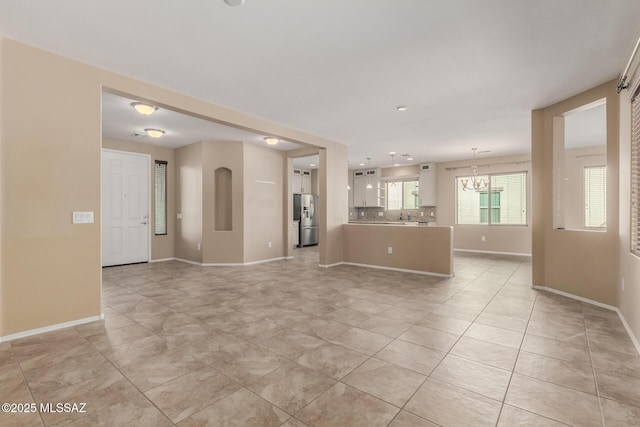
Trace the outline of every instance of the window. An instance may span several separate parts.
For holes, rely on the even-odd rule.
[[[167,162],[156,160],[155,163],[155,235],[166,235],[167,233]]]
[[[584,212],[584,224],[585,228],[605,228],[607,220],[606,215],[606,166],[589,166],[584,168],[584,199],[585,203]]]
[[[455,182],[456,186],[456,224],[512,225],[527,225],[526,198],[526,172],[519,173],[486,175],[478,177],[482,183],[487,182],[486,186],[478,191],[463,189],[462,181],[472,182],[471,177],[457,177]]]
[[[631,140],[631,252],[636,255],[640,256],[640,201],[640,99],[639,101],[640,88],[634,95],[631,102],[632,119]]]
[[[418,181],[391,181],[386,183],[386,198],[387,202],[386,209],[389,210],[414,209],[418,209],[419,202],[418,191]]]

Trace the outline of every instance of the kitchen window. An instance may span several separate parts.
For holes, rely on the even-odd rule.
[[[154,175],[155,183],[155,235],[167,235],[167,162],[165,161],[155,160],[155,171]]]
[[[418,180],[412,181],[388,181],[386,184],[386,210],[418,209],[419,200],[418,195]]]
[[[456,224],[501,225],[527,225],[527,176],[526,172],[503,174],[492,174],[477,177],[483,185],[477,190],[464,189],[462,181],[472,182],[471,177],[459,177],[455,178],[456,194]]]

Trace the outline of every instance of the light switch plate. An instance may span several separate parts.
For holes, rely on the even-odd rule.
[[[73,224],[89,224],[94,223],[94,212],[92,211],[73,211]]]

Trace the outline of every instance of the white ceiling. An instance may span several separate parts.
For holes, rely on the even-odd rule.
[[[246,0],[243,6],[229,7],[221,0],[192,0],[188,2],[153,0],[90,2],[83,0],[3,0],[0,4],[0,34],[72,58],[348,145],[351,165],[372,157],[372,166],[388,163],[388,151],[413,155],[415,163],[469,158],[473,146],[499,156],[530,151],[530,110],[543,107],[617,77],[640,33],[640,0],[545,0],[525,1],[503,0],[331,0],[313,1],[285,0]],[[396,112],[397,105],[407,105],[408,111]]]
[[[267,145],[263,138],[268,135],[257,134],[234,128],[180,113],[163,108],[159,108],[155,113],[149,116],[144,116],[136,112],[131,105],[136,99],[124,97],[104,92],[102,96],[102,133],[104,137],[175,148],[201,141],[241,141],[265,146]],[[144,134],[144,128],[152,128],[164,130],[166,133],[160,138],[134,136],[135,133]],[[280,140],[273,148],[285,151],[302,147],[297,144]]]

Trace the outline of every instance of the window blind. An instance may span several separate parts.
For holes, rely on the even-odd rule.
[[[606,215],[606,166],[590,166],[584,168],[584,198],[585,202],[584,223],[585,228],[602,228],[606,227],[607,218]]]
[[[155,222],[155,235],[167,235],[167,161],[155,161],[155,216],[154,214]]]
[[[640,103],[639,99],[640,87],[635,93],[632,99],[631,105],[632,117],[631,123],[632,127],[631,132],[631,252],[640,256],[640,226],[639,222],[640,196]]]

